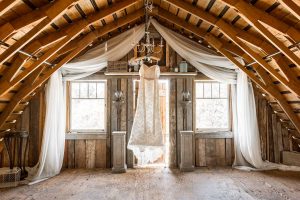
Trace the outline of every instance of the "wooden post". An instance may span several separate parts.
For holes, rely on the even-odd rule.
[[[192,146],[193,140],[193,131],[180,131],[180,140],[181,146],[180,153],[181,157],[180,164],[180,171],[185,172],[193,171],[194,169],[194,163],[193,148],[193,144]]]
[[[113,163],[112,172],[115,173],[122,173],[126,172],[127,167],[126,164],[126,131],[114,131],[112,132],[113,142]]]

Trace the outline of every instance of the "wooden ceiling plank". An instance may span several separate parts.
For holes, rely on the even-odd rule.
[[[23,28],[38,21],[44,19],[42,18],[46,17],[45,12],[49,7],[52,4],[48,4],[48,5],[41,7],[43,8],[37,9],[22,16],[7,22],[1,26],[0,27],[0,40],[4,40],[14,33]]]
[[[2,0],[0,3],[0,16],[1,16],[16,5],[19,1],[20,0]]]
[[[39,22],[36,26],[27,33],[19,40],[11,46],[4,52],[0,55],[0,64],[2,64],[7,60],[19,50],[27,44],[35,37],[40,33],[41,33],[46,26],[50,24],[55,18],[60,16],[69,6],[74,4],[77,1],[69,0],[57,0],[51,5],[47,11],[45,11],[47,17],[46,17]]]
[[[75,49],[71,52],[61,61],[57,64],[51,69],[46,72],[43,76],[43,77],[38,80],[33,84],[29,84],[24,87],[18,91],[14,97],[5,108],[1,114],[0,115],[0,128],[4,125],[6,121],[9,117],[22,101],[25,98],[46,81],[50,78],[49,77],[63,65],[68,62],[81,52],[84,49],[89,45],[89,43],[95,39],[95,35],[91,32],[83,39],[76,45],[78,45],[76,49]],[[34,73],[33,75],[30,76],[34,76]]]
[[[172,4],[179,7],[208,22],[214,22],[214,25],[218,26],[223,33],[225,35],[233,41],[250,56],[257,62],[261,65],[275,77],[292,91],[299,96],[300,92],[300,90],[298,86],[291,82],[292,83],[289,82],[282,76],[276,71],[265,61],[256,53],[242,41],[237,38],[242,36],[243,40],[249,41],[248,40],[248,35],[244,32],[241,30],[237,28],[233,28],[233,26],[229,24],[222,19],[217,19],[213,16],[208,13],[204,13],[198,9],[196,11],[193,6],[185,2],[177,0],[165,0]],[[254,40],[253,36],[251,40]],[[242,33],[244,34],[239,34]],[[250,34],[249,37],[250,39]]]
[[[300,66],[300,58],[296,56],[293,52],[280,41],[260,22],[260,15],[264,15],[263,14],[259,14],[262,12],[254,12],[258,9],[253,6],[243,1],[239,1],[239,2],[230,6],[234,6],[249,23],[256,28],[256,30],[262,34],[265,38],[275,46],[287,57],[292,61],[299,66]],[[267,12],[265,15],[268,15]],[[300,31],[299,34],[300,36]]]
[[[66,63],[68,62],[76,56],[97,38],[102,36],[114,30],[120,26],[122,26],[139,17],[144,13],[140,10],[135,13],[125,16],[123,20],[122,18],[119,19],[111,25],[107,25],[96,32],[91,32],[85,36],[75,44],[78,46],[72,51],[61,61],[52,68],[45,72],[43,76],[42,76],[37,81],[36,74],[31,74],[27,80],[35,80],[34,84],[26,84],[25,88],[20,88],[20,89],[9,104],[8,104],[0,115],[0,128],[5,124],[5,122],[13,112],[18,106],[21,101],[29,95],[37,88],[42,84],[57,70]]]
[[[94,14],[89,18],[82,20],[78,21],[66,29],[67,36],[64,38],[57,44],[43,55],[35,62],[34,63],[15,78],[9,82],[6,80],[1,81],[0,88],[0,96],[8,92],[8,91],[22,80],[26,78],[29,74],[40,66],[52,56],[66,45],[73,39],[86,27],[95,21],[98,20],[102,19],[116,12],[117,12],[127,6],[132,4],[133,0],[128,0],[123,2],[122,4],[117,3],[105,9],[101,10],[101,12]],[[124,5],[124,2],[128,3]],[[95,17],[96,15],[98,19]]]
[[[300,20],[300,9],[299,5],[297,5],[294,1],[290,0],[278,0],[280,3],[282,5],[288,10],[299,20]]]
[[[300,132],[300,120],[297,116],[293,111],[293,110],[280,93],[273,85],[270,79],[263,69],[259,67],[258,69],[257,67],[257,72],[263,79],[265,83],[265,84],[258,79],[253,73],[248,70],[229,53],[223,48],[223,44],[214,36],[211,34],[207,34],[205,37],[206,41],[226,57],[238,67],[247,74],[250,79],[258,85],[267,93],[274,97],[283,110],[292,122],[298,131]]]

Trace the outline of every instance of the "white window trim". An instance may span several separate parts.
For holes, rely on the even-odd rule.
[[[106,128],[107,120],[107,81],[103,79],[98,79],[100,80],[78,80],[72,81],[70,82],[69,91],[69,96],[70,94],[69,101],[69,114],[68,112],[69,118],[69,133],[74,134],[84,134],[88,133],[89,134],[102,134],[107,132],[107,126]],[[104,83],[104,129],[72,129],[72,98],[72,83],[77,83],[75,82],[88,83],[94,82],[98,83],[100,82]],[[81,98],[84,99],[99,99],[97,98]]]
[[[195,115],[194,113],[195,119],[194,121],[195,125],[195,133],[208,133],[225,132],[231,132],[232,130],[232,123],[231,125],[232,119],[231,120],[232,116],[231,101],[231,92],[229,84],[228,86],[228,127],[226,128],[197,128],[196,125],[197,116],[196,109],[197,99],[214,99],[212,98],[197,98],[196,89],[196,87],[197,83],[201,82],[203,83],[207,82],[214,83],[219,83],[218,81],[212,80],[196,80],[194,81],[195,95],[195,110],[194,108]],[[222,99],[221,97],[220,99]]]

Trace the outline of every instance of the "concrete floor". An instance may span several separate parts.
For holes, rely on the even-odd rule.
[[[190,173],[181,173],[177,170],[172,170],[164,168],[144,168],[142,169],[131,169],[125,174],[111,174],[110,170],[87,170],[79,169],[63,171],[60,175],[43,182],[29,186],[22,186],[11,189],[4,189],[0,190],[0,200],[13,199],[34,199],[38,200],[47,199],[61,199],[65,200],[72,199],[80,199],[84,200],[93,199],[120,199],[125,200],[129,199],[148,200],[155,200],[168,199],[173,200],[178,199],[182,200],[193,199],[224,199],[228,200],[243,199],[268,199],[277,200],[300,199],[300,172],[283,172],[279,171],[257,172],[248,172],[224,168],[210,169],[202,168]]]

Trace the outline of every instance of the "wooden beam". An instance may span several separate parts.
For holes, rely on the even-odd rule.
[[[75,4],[77,0],[76,1],[70,0],[56,0],[49,8],[46,12],[45,11],[47,17],[45,17],[32,29],[21,38],[21,39],[16,42],[0,55],[0,64],[2,64],[10,58],[19,50],[27,44],[35,37],[44,30],[45,27],[47,26],[54,20],[62,14],[65,10],[69,8],[69,6]]]
[[[17,0],[2,0],[0,3],[0,16],[1,16],[7,12],[9,10],[15,6],[19,1]]]
[[[262,22],[266,23],[261,19],[261,15],[267,15],[260,12],[254,12],[258,9],[252,5],[247,3],[242,0],[237,3],[233,5],[244,17],[247,22],[249,23],[259,32],[268,40],[275,46],[287,57],[292,61],[298,66],[300,66],[300,58],[296,56],[293,52],[274,36],[261,22]],[[300,31],[298,34],[300,35]],[[299,42],[300,40],[298,41],[295,42]]]
[[[299,20],[300,20],[300,9],[299,5],[298,5],[292,0],[277,0],[279,1],[281,5],[287,9]]]
[[[262,78],[265,83],[261,82],[253,73],[248,70],[229,53],[223,48],[223,44],[214,36],[210,34],[206,34],[208,35],[205,37],[206,41],[210,43],[214,48],[218,49],[220,53],[221,53],[231,61],[238,67],[248,75],[248,77],[258,85],[267,93],[274,97],[283,110],[287,115],[294,125],[299,132],[300,132],[300,120],[286,101],[280,93],[273,85],[271,80],[267,75],[263,69],[258,66],[256,70]]]
[[[100,20],[106,17],[123,9],[127,6],[131,6],[134,1],[132,0],[128,0],[121,3],[117,3],[105,9],[93,16],[87,20],[81,20],[77,21],[74,25],[68,27],[65,31],[67,35],[65,38],[64,38],[57,44],[43,55],[34,63],[15,78],[11,81],[9,82],[5,80],[1,82],[0,87],[0,96],[1,96],[7,92],[18,83],[29,75],[29,74],[40,66],[47,60],[66,45],[73,39],[86,27],[97,20],[95,16],[97,16],[99,21]],[[136,13],[138,14],[142,13],[140,11]],[[111,26],[116,26],[116,24],[115,24]]]
[[[71,52],[61,61],[52,68],[45,73],[42,77],[33,84],[29,84],[19,90],[8,104],[0,115],[0,127],[2,127],[5,123],[8,118],[13,112],[24,98],[25,98],[32,93],[32,92],[46,81],[47,81],[50,76],[62,66],[66,63],[72,59],[77,55],[84,49],[96,38],[95,33],[91,32],[79,42],[77,48],[75,49]],[[32,77],[36,75],[34,74],[33,73]]]
[[[258,63],[268,71],[276,78],[293,92],[298,96],[300,96],[300,88],[296,85],[299,85],[292,82],[290,82],[282,76],[272,67],[258,54],[255,52],[242,41],[238,38],[242,38],[244,40],[248,40],[244,33],[242,37],[242,35],[238,29],[234,28],[229,24],[222,19],[219,19],[197,8],[186,2],[175,0],[169,1],[171,0],[165,0],[167,1],[171,4],[172,4],[194,15],[199,18],[208,22],[220,28],[220,31],[229,38],[238,46],[250,56]]]

